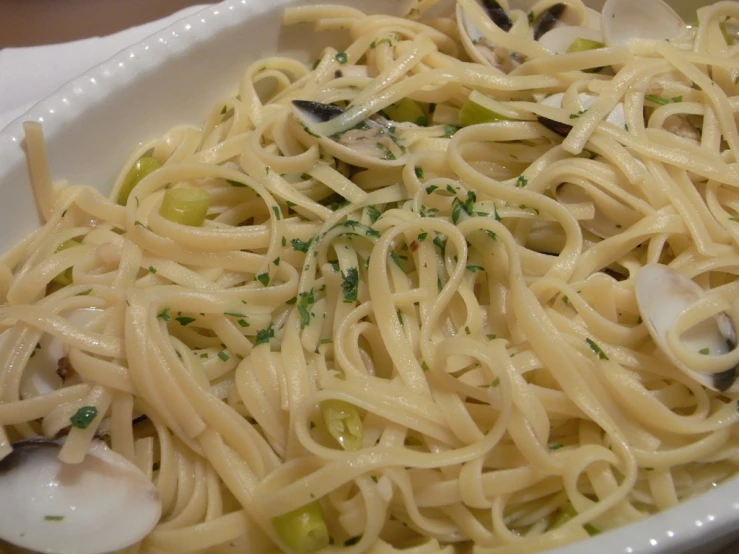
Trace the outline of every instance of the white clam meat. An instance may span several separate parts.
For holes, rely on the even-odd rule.
[[[675,11],[666,3],[662,0],[606,0],[601,13],[602,21],[602,29],[605,42],[608,46],[626,46],[631,39],[637,38],[657,40],[673,40],[685,35],[688,28],[685,23]]]
[[[40,339],[37,347],[26,365],[21,385],[21,394],[24,399],[52,392],[62,387],[66,383],[75,383],[74,377],[69,381],[63,380],[60,374],[61,361],[67,354],[62,340],[52,335],[44,334]],[[92,323],[103,314],[103,310],[92,308],[75,310],[70,312],[67,318],[70,323],[82,327]],[[0,338],[0,347],[4,342],[6,335],[2,334]]]
[[[654,341],[669,360],[679,369],[705,387],[718,391],[739,392],[739,386],[736,382],[737,372],[736,366],[713,372],[702,370],[699,363],[691,367],[675,354],[667,340],[667,334],[674,326],[679,315],[706,295],[703,289],[693,281],[668,266],[660,264],[650,264],[643,267],[635,277],[635,290],[637,303],[642,317]],[[680,336],[680,344],[688,351],[695,354],[694,358],[700,359],[728,353],[735,348],[737,339],[732,321],[724,312],[693,326]]]
[[[407,160],[407,150],[397,133],[399,129],[415,125],[411,123],[394,123],[379,117],[365,120],[348,129],[341,123],[330,124],[345,112],[335,105],[303,100],[293,100],[293,111],[308,133],[318,138],[325,151],[339,159],[358,167],[391,167],[404,165]],[[316,129],[323,129],[319,133]]]
[[[117,551],[141,541],[156,525],[161,515],[161,502],[156,488],[136,466],[109,448],[101,441],[94,440],[82,463],[71,465],[58,461],[60,444],[39,439],[17,443],[12,453],[0,462],[0,540],[34,552],[54,554],[100,554]]]
[[[583,112],[595,103],[599,99],[597,95],[586,93],[580,93],[577,98],[577,105],[569,107],[574,113]],[[625,127],[625,114],[623,104],[619,102],[612,110],[604,120],[622,129]],[[565,93],[557,93],[547,97],[540,101],[541,104],[553,107],[561,108],[565,97]]]

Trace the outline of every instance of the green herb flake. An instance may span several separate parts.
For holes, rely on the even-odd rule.
[[[414,170],[415,174],[417,178],[422,179],[424,178],[424,170],[422,167],[416,166]]]
[[[268,273],[262,273],[256,276],[256,280],[257,280],[265,286],[268,286],[270,282],[270,277]]]
[[[400,268],[405,274],[406,270],[402,262],[401,257],[399,254],[394,251],[390,251],[390,256],[391,258],[399,268]]]
[[[273,264],[276,266],[279,266],[281,261],[280,257],[278,257],[273,260]]]
[[[371,222],[374,223],[380,218],[382,214],[381,213],[374,205],[369,205],[371,206],[367,206],[366,210],[367,214],[370,219]]]
[[[698,353],[704,355],[709,355],[710,353],[710,349],[708,348],[703,348],[698,351]]]
[[[277,206],[272,206],[272,209],[276,219],[279,220],[281,219],[281,215],[280,208]]]
[[[485,269],[481,266],[477,265],[467,265],[466,268],[469,271],[474,273],[479,271],[484,273]]]
[[[182,316],[180,317],[176,317],[175,319],[178,323],[184,327],[196,321],[196,319],[191,317],[186,317]]]
[[[89,295],[92,291],[92,289],[88,289],[86,290],[78,293],[74,296],[85,296]]]
[[[157,269],[155,267],[151,266],[149,266],[148,271],[153,274],[155,274],[157,273]]]
[[[589,338],[587,337],[586,342],[593,352],[598,355],[599,359],[603,360],[607,360],[609,359],[605,352],[601,349],[599,345]]]
[[[446,124],[443,128],[444,132],[443,137],[445,138],[449,138],[453,136],[453,135],[461,128],[455,125]]]
[[[357,268],[351,267],[346,272],[342,272],[342,281],[341,286],[344,298],[344,302],[347,303],[356,302],[358,295],[359,276]]]
[[[417,238],[417,242],[423,242],[427,237],[428,236],[428,232],[424,232],[420,234],[419,234]]]
[[[515,185],[516,187],[521,188],[527,186],[528,182],[527,178],[522,175],[518,177],[518,178]]]
[[[644,99],[646,101],[660,105],[666,105],[672,103],[677,103],[682,102],[682,96],[678,96],[671,98],[666,98],[661,96],[650,94],[645,94]]]
[[[225,362],[229,360],[230,358],[230,356],[224,351],[219,351],[217,355],[219,359],[220,359]]]
[[[166,322],[166,321],[170,321],[171,317],[169,313],[171,308],[167,307],[157,314],[157,317],[161,319]]]
[[[301,328],[303,328],[310,324],[310,320],[312,315],[311,311],[315,303],[315,295],[312,288],[310,291],[299,293],[299,300],[297,306],[300,318]]]
[[[295,238],[290,241],[293,248],[296,251],[307,253],[308,250],[313,239],[310,239],[306,242],[305,242],[298,238]]]
[[[438,186],[436,185],[431,185],[425,188],[425,190],[426,194],[430,195],[431,194],[438,189]]]
[[[551,451],[555,451],[560,449],[563,448],[563,445],[559,443],[553,443],[549,445],[548,448]]]
[[[93,406],[83,406],[76,411],[70,418],[70,422],[73,427],[84,430],[91,424],[98,414],[97,408]]]
[[[56,515],[45,515],[44,518],[45,521],[55,522],[59,522],[64,520],[66,516]]]
[[[267,327],[269,328],[257,331],[255,346],[262,344],[269,343],[270,339],[274,337],[274,329],[271,327]]]
[[[348,59],[347,53],[343,52],[338,52],[335,57],[336,61],[343,65],[347,63]]]

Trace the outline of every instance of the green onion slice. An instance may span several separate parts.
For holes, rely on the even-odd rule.
[[[317,500],[297,509],[274,518],[273,523],[276,531],[282,540],[291,550],[295,554],[312,554],[329,545],[330,539],[322,508]]]
[[[129,196],[134,187],[143,179],[152,172],[161,167],[161,163],[149,156],[144,156],[137,161],[131,168],[124,179],[119,191],[118,200],[118,204],[122,205],[126,205]]]
[[[166,190],[159,212],[161,216],[173,222],[190,226],[202,226],[206,216],[210,203],[210,194],[205,190],[198,188],[179,188]]]
[[[321,402],[321,411],[324,423],[331,436],[341,445],[344,450],[355,451],[361,448],[363,435],[362,422],[358,411],[356,407],[344,401],[338,400],[329,400]]]

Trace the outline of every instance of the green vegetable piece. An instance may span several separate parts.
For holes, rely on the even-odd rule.
[[[459,113],[460,124],[464,127],[472,125],[492,122],[508,120],[506,117],[472,101],[468,100],[463,106]]]
[[[184,225],[197,227],[202,225],[205,219],[210,203],[210,194],[206,191],[199,188],[180,188],[166,190],[159,212],[160,215],[170,221]]]
[[[126,205],[129,196],[134,187],[143,179],[152,172],[161,167],[161,163],[149,156],[143,156],[131,168],[124,179],[118,195],[118,204],[122,205]]]
[[[569,46],[566,52],[569,53],[582,52],[602,48],[604,47],[604,43],[597,41],[589,39],[583,38],[576,38]]]
[[[98,415],[98,411],[96,407],[92,406],[84,406],[77,410],[75,414],[70,417],[70,422],[73,427],[80,429],[86,429]]]
[[[362,422],[356,407],[346,402],[339,400],[328,400],[321,403],[321,410],[324,423],[328,431],[335,440],[342,446],[344,450],[355,451],[361,448],[363,435]]]
[[[72,275],[72,269],[71,267],[54,277],[53,281],[58,284],[65,286],[72,284],[73,280]],[[77,246],[81,244],[78,240],[70,239],[60,244],[56,250],[55,253],[61,252],[70,248]]]
[[[383,111],[392,121],[399,122],[409,122],[416,123],[423,118],[427,117],[423,109],[416,101],[406,98],[405,98],[383,109]]]
[[[329,545],[330,539],[322,508],[317,500],[297,509],[274,518],[273,523],[277,533],[294,554],[312,554]]]

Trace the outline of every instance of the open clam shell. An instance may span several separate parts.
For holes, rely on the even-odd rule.
[[[312,128],[316,125],[328,122],[342,114],[343,110],[335,105],[303,100],[293,100],[293,111],[308,133],[318,138],[321,147],[328,153],[341,160],[354,166],[367,168],[374,167],[392,167],[404,165],[407,161],[407,149],[396,133],[399,127],[412,124],[394,124],[381,118],[365,120],[355,127],[345,130],[340,129],[329,135],[317,135]]]
[[[636,276],[635,281],[636,300],[642,317],[654,341],[665,355],[675,366],[700,384],[713,390],[735,392],[739,391],[739,386],[736,382],[737,376],[737,367],[731,367],[713,374],[702,370],[700,366],[690,367],[673,352],[667,341],[667,335],[678,317],[683,311],[705,296],[703,289],[694,282],[668,266],[660,264],[650,264],[643,267]],[[735,348],[737,339],[733,323],[727,315],[723,313],[701,322],[685,332],[680,338],[682,345],[691,352],[699,353],[703,356],[726,354]]]
[[[155,527],[161,515],[161,503],[157,490],[148,478],[133,464],[110,449],[101,441],[94,440],[82,463],[73,465],[61,463],[58,458],[60,443],[40,439],[15,443],[13,452],[0,462],[0,539],[12,544],[35,552],[54,554],[100,554],[117,551],[140,541]]]
[[[625,46],[632,38],[638,38],[658,40],[674,40],[686,32],[687,26],[680,16],[666,3],[662,0],[606,0],[602,10],[602,27],[605,43],[609,46]]]

